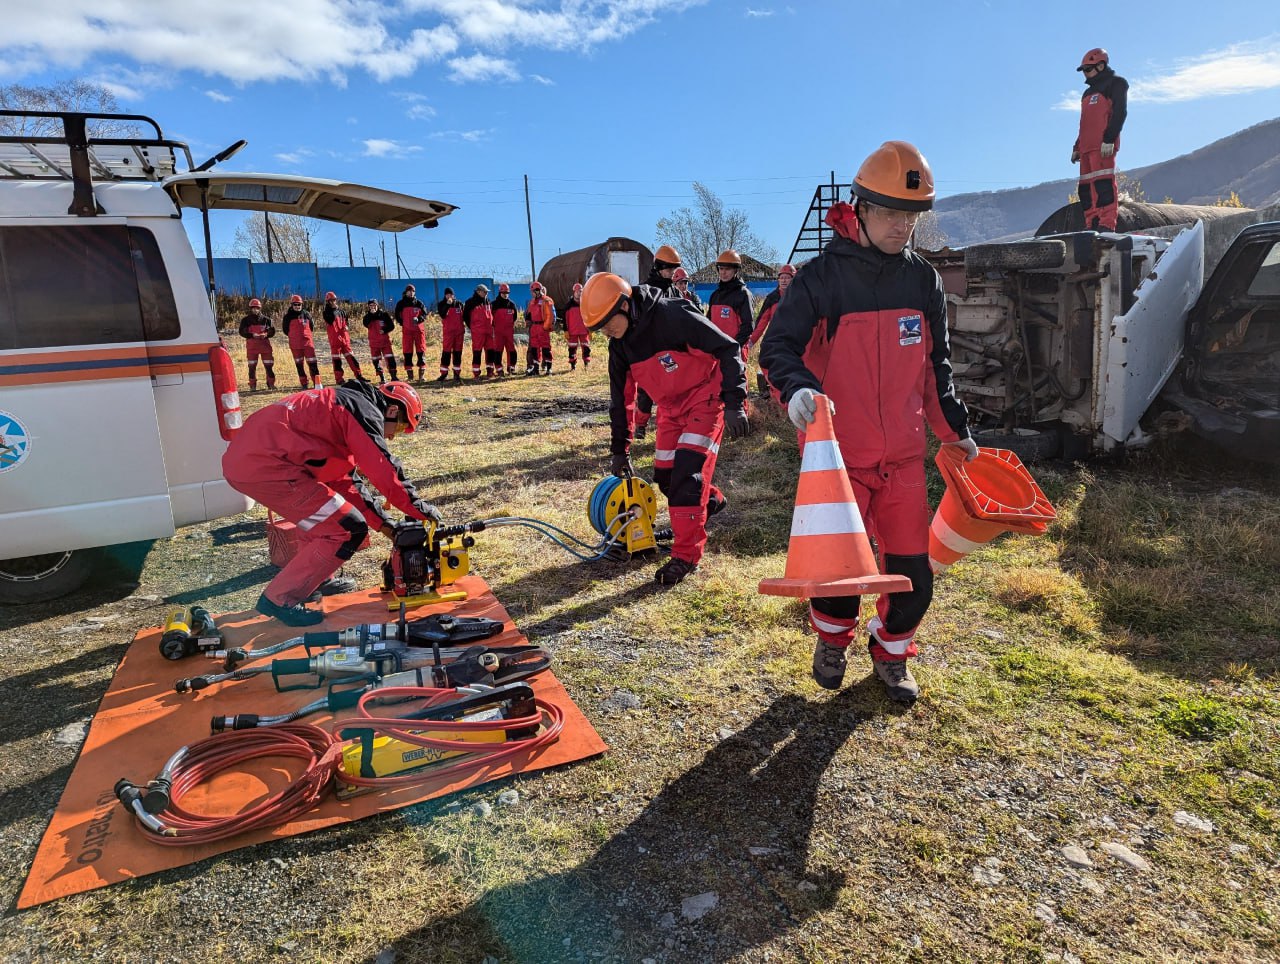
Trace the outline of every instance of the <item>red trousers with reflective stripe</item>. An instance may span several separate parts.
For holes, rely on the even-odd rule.
[[[1104,159],[1098,150],[1081,151],[1078,190],[1084,214],[1085,229],[1115,231],[1118,217],[1118,202],[1115,172],[1116,154]]]
[[[273,363],[274,357],[272,344],[270,340],[262,339],[247,339],[246,344],[246,358],[251,364],[260,360]]]
[[[926,487],[924,463],[920,460],[885,468],[851,469],[846,470],[868,533],[875,539],[884,570],[888,557],[927,557],[930,513]],[[909,592],[879,595],[876,605],[877,613],[869,625],[873,658],[883,660],[905,659],[916,655],[915,632],[928,606],[932,586],[914,585],[919,580],[913,577],[913,589]],[[811,623],[822,639],[835,646],[847,646],[856,631],[859,596],[814,598],[811,602]]]
[[[294,480],[250,481],[228,477],[227,481],[236,490],[260,503],[297,526],[298,549],[293,558],[267,585],[264,592],[271,601],[284,606],[291,606],[305,601],[323,581],[330,577],[358,550],[368,544],[368,524],[360,512],[332,488],[310,476],[300,475]]]
[[[720,397],[713,396],[690,407],[677,416],[670,415],[665,408],[659,408],[655,427],[655,480],[667,498],[674,539],[671,556],[695,564],[701,560],[706,542],[707,499],[723,497],[712,481],[724,427],[724,407]]]

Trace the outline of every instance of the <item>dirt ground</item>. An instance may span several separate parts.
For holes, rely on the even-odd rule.
[[[766,404],[749,439],[725,443],[716,475],[732,505],[710,524],[709,552],[700,572],[670,592],[654,588],[655,560],[582,564],[527,530],[482,532],[472,560],[529,638],[554,650],[558,677],[613,749],[601,758],[480,788],[357,823],[228,854],[192,866],[20,912],[13,905],[97,703],[135,630],[158,624],[173,605],[200,602],[216,612],[250,608],[269,577],[262,509],[195,527],[104,567],[87,591],[56,603],[0,610],[0,700],[6,726],[0,781],[1,958],[10,961],[632,961],[1267,961],[1280,959],[1280,483],[1273,474],[1182,443],[1106,466],[1045,465],[1034,470],[1061,514],[1045,538],[1003,538],[943,575],[921,634],[921,701],[906,710],[884,699],[864,654],[854,654],[845,688],[829,694],[808,679],[812,645],[803,605],[755,594],[757,579],[783,571],[797,463],[793,430]],[[423,387],[431,429],[393,444],[417,486],[453,521],[510,513],[541,517],[587,538],[586,498],[609,464],[604,356],[570,374],[560,345],[553,376]],[[348,567],[365,586],[377,581],[377,547]],[[652,439],[636,448],[640,471],[651,471]],[[250,410],[282,395],[247,395]]]

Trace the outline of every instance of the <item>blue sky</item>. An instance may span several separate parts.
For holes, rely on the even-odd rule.
[[[0,45],[0,83],[41,83],[78,76],[110,85],[126,109],[150,114],[201,158],[242,136],[250,143],[228,168],[336,177],[446,201],[461,207],[435,230],[400,235],[401,256],[413,272],[514,276],[529,271],[522,175],[530,176],[537,261],[620,234],[653,244],[656,219],[691,201],[690,183],[698,179],[750,214],[755,231],[786,257],[819,179],[849,180],[862,157],[886,138],[908,138],[925,150],[943,195],[1068,178],[1081,81],[1074,69],[1085,49],[1101,44],[1133,88],[1119,166],[1135,167],[1175,156],[1280,113],[1280,43],[1274,1],[1169,2],[1127,9],[1005,2],[804,2],[660,0],[298,0],[204,2],[63,0],[8,9]],[[317,246],[334,263],[346,263],[343,229],[325,225]],[[214,253],[228,253],[238,215],[215,216]],[[372,259],[381,234],[355,230],[354,242]]]

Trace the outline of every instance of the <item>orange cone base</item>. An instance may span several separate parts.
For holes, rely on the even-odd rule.
[[[908,577],[899,575],[874,575],[825,581],[781,578],[761,580],[758,586],[758,593],[763,594],[803,598],[864,595],[876,595],[910,591],[913,585]]]

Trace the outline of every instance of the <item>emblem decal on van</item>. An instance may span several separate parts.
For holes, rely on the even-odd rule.
[[[25,460],[30,449],[30,438],[25,428],[15,415],[0,409],[0,474],[17,467]]]

